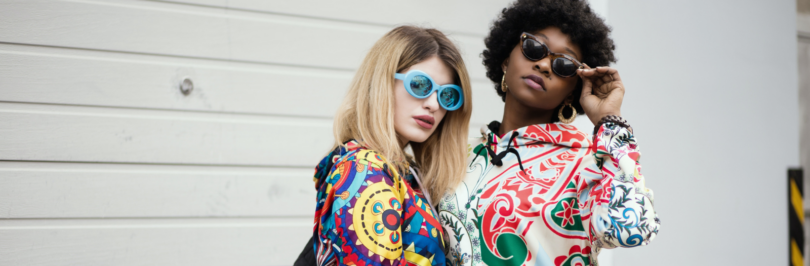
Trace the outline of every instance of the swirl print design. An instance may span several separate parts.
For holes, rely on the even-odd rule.
[[[426,202],[397,171],[390,166],[385,159],[377,153],[366,149],[352,141],[346,144],[347,148],[339,148],[324,158],[316,169],[315,181],[318,194],[314,233],[317,240],[314,248],[319,266],[330,265],[355,265],[359,266],[384,265],[400,265],[441,266],[445,265],[443,230],[436,216]]]
[[[640,155],[634,136],[624,128],[610,123],[604,123],[594,138],[570,125],[562,124],[540,124],[518,129],[499,136],[486,127],[482,128],[483,137],[474,139],[469,147],[467,177],[454,193],[444,197],[439,205],[440,218],[450,238],[448,260],[452,265],[598,265],[597,257],[601,248],[630,247],[646,245],[657,235],[660,223],[653,208],[652,191],[646,188],[639,163]],[[495,166],[489,160],[490,150],[496,154],[510,147],[516,148],[519,157],[509,153],[502,160],[503,166]]]

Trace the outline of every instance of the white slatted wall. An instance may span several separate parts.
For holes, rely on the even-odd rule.
[[[403,22],[443,29],[462,49],[473,80],[474,102],[473,129],[502,115],[502,105],[485,76],[479,55],[490,22],[508,1],[358,1],[297,1],[223,0],[133,1],[100,0],[46,1],[34,0],[18,1],[0,0],[0,265],[291,265],[310,233],[314,201],[311,170],[331,144],[331,119],[354,71],[368,49],[381,35]],[[187,97],[180,92],[179,83],[188,77],[195,85]]]

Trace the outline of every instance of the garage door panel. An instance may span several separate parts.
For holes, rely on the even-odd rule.
[[[313,169],[317,162],[312,162],[312,166],[294,169],[255,167],[203,167],[147,165],[18,162],[0,162],[0,217],[5,219],[32,218],[115,218],[138,217],[287,217],[292,216],[309,217],[314,212],[315,192],[312,177]]]
[[[421,0],[404,2],[388,1],[358,0],[341,1],[337,2],[312,0],[286,1],[237,0],[172,0],[164,2],[184,3],[234,9],[318,17],[339,20],[353,21],[383,25],[392,25],[421,22],[430,26],[444,29],[466,35],[486,35],[490,25],[490,19],[469,19],[473,18],[489,18],[494,19],[502,9],[508,5],[511,1],[493,1],[489,0],[467,1],[458,0],[442,1]]]
[[[155,2],[111,1],[16,1],[0,4],[0,38],[3,42],[159,55],[312,67],[351,70],[357,68],[370,47],[393,26],[374,25],[310,18],[190,6],[178,10],[177,5]],[[465,58],[474,76],[483,77],[478,57],[483,38],[475,36],[451,36],[462,47],[470,47],[471,51],[465,51]]]
[[[323,67],[327,68],[352,69],[358,66],[366,50],[387,30],[383,27],[354,24],[327,22],[314,19],[289,18],[275,15],[229,12],[219,9],[190,7],[178,9],[173,5],[145,2],[118,1],[16,1],[4,4],[0,10],[0,38],[5,42],[104,50],[201,58]]]
[[[0,136],[0,160],[145,163],[160,164],[287,166],[310,166],[319,160],[333,144],[331,119],[296,118],[225,114],[81,107],[70,106],[0,103]]]
[[[0,261],[0,265],[291,265],[305,245],[312,231],[311,219],[229,219],[167,220],[163,219],[101,220],[0,220]]]
[[[332,117],[347,89],[354,71],[339,71],[204,60],[182,59],[165,57],[82,51],[13,45],[0,45],[0,88],[5,88],[0,95],[0,101],[8,101],[139,108],[188,110],[223,112],[325,117]],[[185,79],[190,79],[194,87],[187,96],[180,91],[180,83]]]

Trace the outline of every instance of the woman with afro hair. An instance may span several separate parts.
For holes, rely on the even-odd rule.
[[[505,103],[502,122],[494,121],[481,129],[481,138],[475,138],[470,142],[465,181],[455,190],[444,197],[438,205],[442,224],[449,237],[447,259],[454,265],[597,265],[597,256],[602,248],[645,246],[657,235],[660,223],[653,206],[653,192],[646,188],[639,161],[640,154],[632,128],[621,116],[620,108],[625,90],[618,70],[607,66],[616,60],[613,54],[615,46],[609,37],[610,29],[583,0],[519,0],[501,12],[485,41],[486,47],[483,57],[489,79],[493,81],[495,90]],[[594,132],[584,132],[569,123],[584,112],[595,126]]]

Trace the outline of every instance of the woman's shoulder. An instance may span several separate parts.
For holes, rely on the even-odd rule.
[[[382,167],[389,164],[388,161],[380,152],[360,146],[351,150],[346,153],[342,157],[337,160],[336,164],[345,163],[347,162],[364,165],[369,165],[378,167]]]
[[[340,157],[335,159],[335,172],[339,172],[345,175],[360,176],[366,178],[378,175],[386,175],[392,178],[396,178],[400,176],[396,171],[396,165],[392,164],[383,154],[375,150],[359,145],[355,146],[350,146]]]

